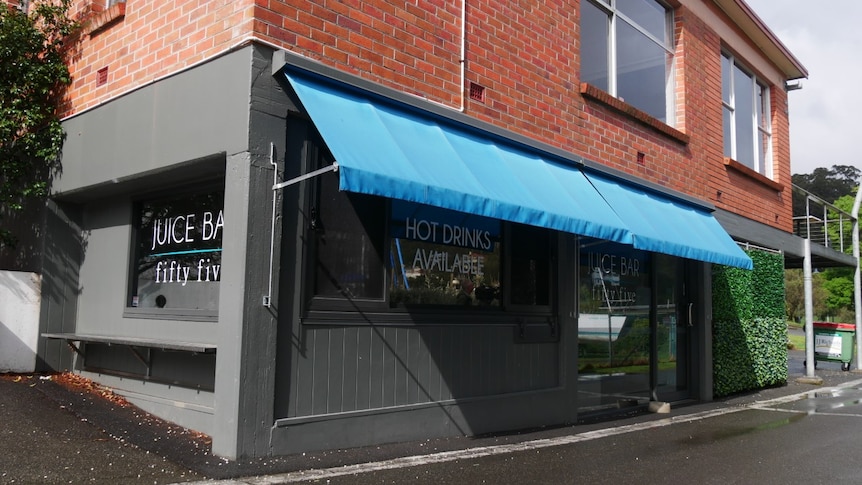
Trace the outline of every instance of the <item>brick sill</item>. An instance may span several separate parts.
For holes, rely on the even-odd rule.
[[[126,3],[124,0],[123,2],[117,2],[106,9],[99,12],[94,13],[92,17],[88,21],[85,32],[91,36],[95,35],[121,19],[125,17]]]
[[[676,140],[681,143],[686,144],[690,143],[690,136],[670,126],[656,118],[632,106],[589,83],[581,83],[580,88],[580,92],[583,96],[603,104],[659,132]]]
[[[731,169],[749,178],[778,192],[784,191],[784,185],[774,181],[737,161],[725,156],[724,161],[725,166],[729,169]]]

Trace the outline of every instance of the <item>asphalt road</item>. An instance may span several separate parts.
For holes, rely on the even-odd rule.
[[[84,483],[125,484],[194,482],[234,484],[266,484],[303,482],[339,484],[440,483],[591,483],[862,483],[862,404],[862,373],[842,372],[838,363],[820,362],[816,374],[824,379],[823,387],[796,382],[805,372],[802,352],[791,352],[788,385],[713,402],[674,408],[669,415],[643,414],[615,421],[480,438],[455,438],[233,462],[210,456],[208,439],[143,413],[135,407],[111,401],[90,390],[58,384],[56,376],[0,376],[0,483]]]
[[[855,388],[826,396],[741,408],[725,408],[726,412],[699,419],[655,426],[638,426],[628,432],[554,446],[536,443],[537,447],[503,454],[461,459],[447,462],[321,478],[314,482],[332,484],[446,483],[603,484],[640,483],[754,484],[819,483],[840,484],[862,483],[862,451],[858,434],[862,429],[861,389]]]

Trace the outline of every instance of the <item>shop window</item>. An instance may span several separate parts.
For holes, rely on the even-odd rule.
[[[743,66],[730,54],[722,53],[722,90],[724,155],[759,174],[772,178],[769,89]]]
[[[504,222],[494,219],[413,203],[339,191],[337,174],[325,174],[319,177],[308,215],[307,234],[313,263],[307,288],[312,288],[307,307],[310,312],[333,310],[370,310],[394,313],[406,311],[482,311],[551,312],[553,285],[552,256],[554,249],[552,232],[547,229]]]
[[[314,201],[310,208],[307,228],[315,257],[313,284],[313,296],[318,299],[383,300],[384,294],[383,241],[386,205],[383,199],[365,195],[339,191],[337,175],[329,174],[319,177]],[[332,163],[330,154],[324,152],[324,166]]]
[[[498,220],[401,201],[392,201],[390,221],[390,303],[394,306],[425,305],[442,305],[499,307],[502,301],[501,284],[501,222]]]
[[[582,0],[581,5],[581,60],[581,82],[596,86],[632,106],[667,124],[672,124],[673,102],[672,68],[673,60],[672,28],[673,24],[672,11],[662,3],[652,0]]]
[[[141,312],[149,315],[174,315],[188,312],[214,315],[218,309],[219,287],[222,274],[221,269],[222,237],[224,226],[223,208],[224,196],[222,189],[214,189],[209,191],[189,193],[175,196],[142,200],[135,205],[135,242],[130,293],[126,312]]]

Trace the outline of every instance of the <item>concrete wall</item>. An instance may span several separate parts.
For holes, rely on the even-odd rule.
[[[0,372],[33,372],[35,368],[39,328],[41,277],[36,273],[12,271],[0,271]]]

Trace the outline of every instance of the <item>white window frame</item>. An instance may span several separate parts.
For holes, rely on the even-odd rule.
[[[664,49],[671,59],[666,75],[665,84],[665,99],[666,103],[665,112],[666,124],[674,126],[676,116],[674,100],[675,96],[675,90],[674,73],[676,69],[676,55],[673,47],[674,21],[673,8],[664,2],[658,0],[654,0],[656,4],[662,6],[666,12],[665,25],[668,42],[657,38],[630,18],[618,10],[617,5],[618,0],[586,0],[608,16],[609,24],[607,44],[608,48],[608,93],[615,97],[619,97],[617,85],[618,76],[617,59],[617,24],[620,19],[656,44]]]
[[[751,97],[752,112],[748,114],[752,119],[752,145],[754,166],[749,168],[758,173],[772,179],[774,175],[773,150],[773,141],[771,123],[771,110],[770,87],[756,76],[751,70],[737,60],[735,56],[728,52],[722,52],[722,56],[728,60],[731,71],[728,76],[722,75],[722,83],[727,76],[730,82],[729,91],[729,100],[722,99],[723,108],[730,112],[730,123],[729,132],[722,133],[724,137],[730,137],[730,153],[723,154],[735,161],[740,161],[736,127],[738,116],[742,116],[746,113],[738,113],[736,97],[738,93],[733,69],[738,69],[751,79],[751,89],[749,90]],[[758,141],[765,138],[765,145],[761,153]],[[758,86],[761,91],[760,97],[763,101],[762,106],[758,94]],[[758,108],[762,111],[763,116],[761,118]],[[722,68],[726,65],[722,62]]]

